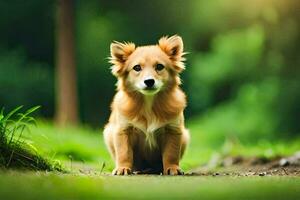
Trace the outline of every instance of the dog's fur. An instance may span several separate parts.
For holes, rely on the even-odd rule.
[[[188,131],[185,129],[183,111],[186,105],[186,99],[185,95],[179,86],[181,82],[178,74],[185,68],[183,61],[184,61],[183,43],[181,37],[175,35],[171,37],[164,37],[160,39],[157,45],[135,47],[134,43],[123,43],[115,42],[111,44],[111,52],[110,63],[113,63],[112,72],[118,79],[117,88],[117,92],[111,105],[112,112],[108,123],[105,127],[104,136],[106,144],[115,162],[116,167],[113,172],[114,175],[127,175],[134,171],[138,172],[163,173],[169,175],[174,175],[183,174],[179,166],[179,161],[183,154],[187,145],[189,138]],[[151,90],[147,90],[145,84],[145,80],[150,78],[155,82]],[[159,69],[157,64],[161,64]]]

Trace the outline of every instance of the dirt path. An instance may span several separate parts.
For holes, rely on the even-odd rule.
[[[281,157],[275,158],[270,160],[265,158],[253,158],[233,157],[229,157],[225,158],[218,164],[213,168],[207,166],[203,166],[196,169],[194,169],[187,173],[187,175],[212,176],[293,176],[300,177],[300,152],[296,152],[293,156],[287,157]]]
[[[201,166],[195,169],[190,170],[185,173],[185,176],[211,176],[215,177],[220,176],[229,176],[233,177],[238,176],[244,177],[253,176],[279,176],[300,177],[300,152],[296,152],[293,156],[287,157],[279,157],[271,159],[261,158],[255,157],[251,158],[247,158],[239,156],[235,157],[228,157],[214,161],[210,161],[207,165]],[[95,176],[104,175],[110,175],[110,173],[104,171],[105,166],[88,165],[83,163],[78,163],[74,162],[76,163],[71,164],[72,172],[78,173],[86,175],[97,175]]]

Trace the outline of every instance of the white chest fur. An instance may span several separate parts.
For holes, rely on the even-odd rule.
[[[141,122],[137,120],[134,120],[132,124],[134,126],[142,131],[145,135],[146,141],[145,141],[150,148],[154,148],[157,147],[157,138],[158,130],[166,124],[165,122],[161,122],[155,115],[153,112],[152,107],[153,97],[146,97],[145,100],[145,105],[141,111],[141,113],[145,119],[145,122]]]
[[[146,143],[151,149],[157,147],[157,138],[158,130],[166,124],[161,122],[153,115],[147,115],[149,116],[144,116],[146,120],[146,123],[142,123],[138,121],[135,121],[131,124],[135,127],[142,131],[145,135]]]

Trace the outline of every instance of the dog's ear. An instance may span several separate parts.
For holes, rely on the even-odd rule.
[[[129,56],[134,52],[135,48],[135,44],[133,43],[122,43],[115,41],[112,44],[111,42],[110,49],[111,56],[109,59],[111,64],[113,64],[112,68],[112,73],[116,76],[120,76],[124,71],[124,65]]]
[[[165,52],[174,63],[174,67],[177,72],[181,72],[185,67],[183,61],[186,59],[183,57],[185,53],[183,51],[183,42],[181,37],[177,35],[174,35],[170,37],[163,37],[160,39],[158,44],[161,49]]]

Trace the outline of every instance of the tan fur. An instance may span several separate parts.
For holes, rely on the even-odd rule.
[[[113,65],[112,72],[118,79],[117,92],[111,105],[112,112],[108,123],[105,127],[104,136],[106,144],[115,162],[116,167],[112,174],[119,175],[124,175],[132,173],[133,171],[154,172],[173,175],[182,174],[179,165],[179,161],[183,154],[189,139],[188,131],[185,129],[183,111],[186,105],[186,99],[185,95],[179,86],[181,84],[179,74],[184,68],[183,47],[182,39],[176,35],[171,37],[164,37],[160,39],[158,45],[135,47],[134,43],[123,43],[115,42],[111,44],[111,56],[110,61]],[[152,94],[144,93],[141,88],[144,80],[149,76],[154,79],[157,87],[156,91]],[[154,67],[160,64],[166,67],[159,71]],[[141,66],[141,71],[132,70],[135,65]]]

